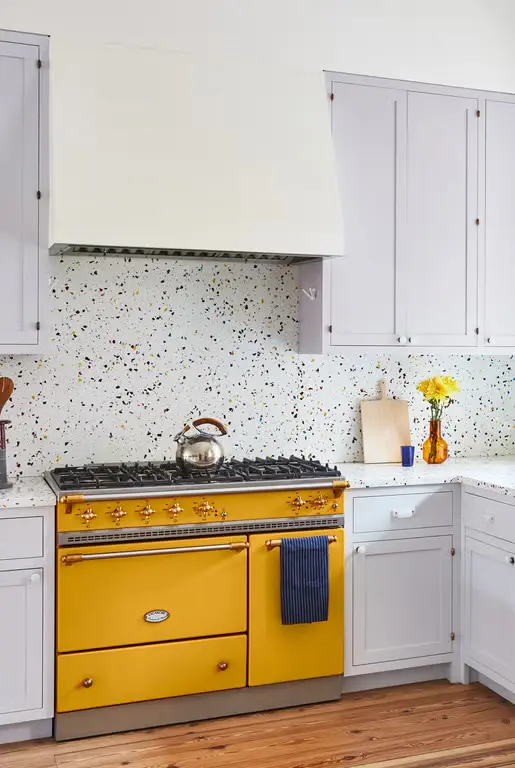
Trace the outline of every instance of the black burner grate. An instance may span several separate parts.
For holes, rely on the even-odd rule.
[[[309,479],[339,477],[340,473],[336,467],[332,468],[317,461],[295,456],[290,457],[245,459],[226,461],[219,470],[214,472],[201,471],[188,474],[183,474],[175,462],[124,463],[118,464],[93,464],[80,467],[67,467],[54,469],[51,474],[58,488],[63,491],[84,491],[98,489],[106,490],[145,487],[158,488],[162,486],[201,485],[216,483],[238,483],[295,479]]]

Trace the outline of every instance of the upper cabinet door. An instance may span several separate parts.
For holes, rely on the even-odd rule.
[[[401,270],[403,278],[402,294],[406,297],[407,307],[406,325],[409,344],[415,346],[477,346],[477,220],[478,212],[477,189],[478,99],[419,92],[408,92],[406,217],[407,239]]]
[[[21,351],[22,345],[36,345],[38,341],[39,299],[39,202],[37,194],[39,189],[39,92],[40,70],[37,65],[39,54],[39,46],[0,41],[0,167],[0,271],[1,279],[0,352]]]
[[[484,276],[482,296],[484,303],[484,330],[481,334],[482,341],[489,347],[504,346],[515,347],[515,313],[513,301],[513,292],[515,281],[515,103],[486,101],[486,148],[485,191],[486,195]]]
[[[394,345],[405,333],[406,308],[399,304],[397,260],[403,223],[398,220],[398,212],[404,209],[406,105],[406,93],[392,89],[333,82],[332,129],[345,225],[346,257],[331,262],[331,345]]]

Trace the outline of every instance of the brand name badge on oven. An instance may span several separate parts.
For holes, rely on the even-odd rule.
[[[169,612],[161,609],[152,610],[144,614],[144,621],[151,623],[159,623],[164,621],[169,618]]]

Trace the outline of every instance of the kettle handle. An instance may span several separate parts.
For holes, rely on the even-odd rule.
[[[204,417],[195,420],[192,422],[193,426],[197,428],[202,425],[207,424],[213,425],[213,426],[217,427],[221,434],[222,435],[227,435],[227,431],[224,426],[221,422],[213,418],[208,417]]]

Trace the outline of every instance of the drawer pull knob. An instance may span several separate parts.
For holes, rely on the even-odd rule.
[[[30,577],[30,582],[34,584],[38,583],[41,581],[41,577],[40,574],[36,573],[32,573]]]
[[[360,545],[356,547],[356,553],[359,554],[365,554],[366,550],[366,548],[365,547]]]
[[[392,517],[400,519],[411,518],[415,516],[415,510],[413,509],[411,510],[393,510],[392,513]]]
[[[495,518],[494,515],[491,514],[487,514],[484,516],[485,522],[489,523],[493,523],[495,522]]]
[[[81,684],[84,688],[88,688],[92,687],[93,683],[93,682],[92,678],[88,677],[84,679],[83,679]]]
[[[506,556],[505,559],[506,563],[513,565],[515,564],[515,557],[511,556]]]
[[[222,671],[222,672],[227,670],[229,666],[228,662],[224,661],[220,661],[217,666],[220,671]]]

